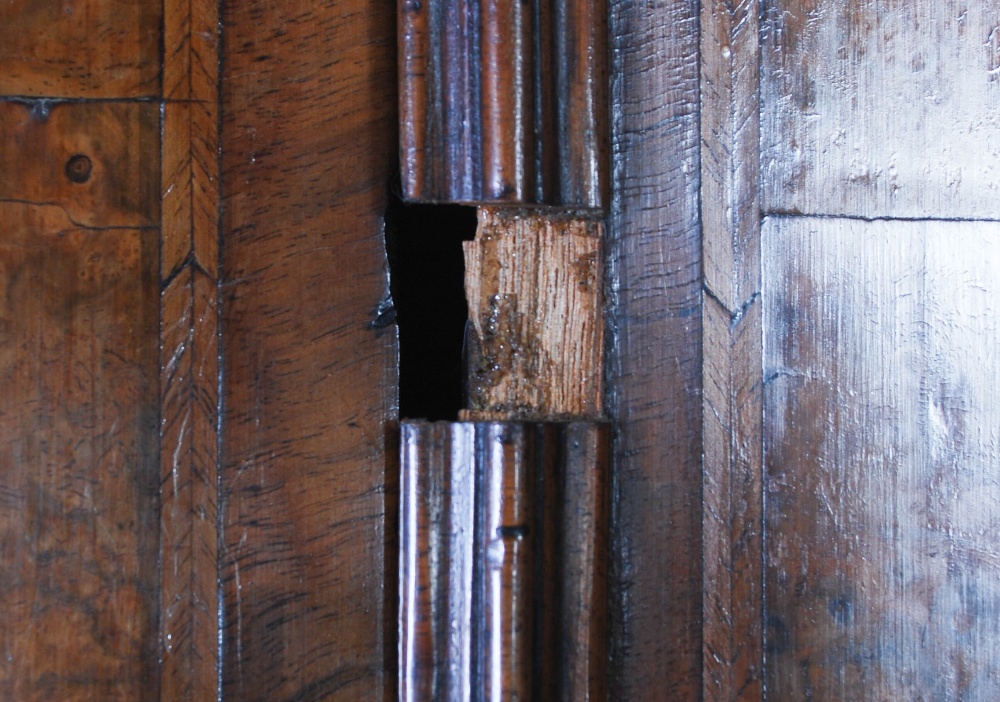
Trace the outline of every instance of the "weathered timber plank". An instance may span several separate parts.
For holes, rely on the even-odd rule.
[[[157,686],[158,534],[157,396],[157,232],[122,228],[94,230],[78,227],[60,206],[11,202],[6,191],[0,205],[0,375],[4,380],[0,400],[0,603],[4,613],[0,636],[0,698],[12,700],[103,700],[127,702],[143,698]]]
[[[997,218],[1000,214],[1000,109],[1000,9],[994,2],[950,0],[899,3],[883,0],[767,0],[763,39],[763,203],[766,212],[883,217]]]
[[[395,563],[386,532],[387,508],[394,500],[396,473],[386,455],[386,441],[395,417],[396,329],[379,321],[388,291],[381,220],[396,147],[395,42],[394,7],[372,0],[319,4],[297,0],[278,4],[258,1],[223,5],[225,75],[222,84],[224,203],[222,265],[224,420],[222,479],[224,639],[223,696],[246,701],[307,699],[394,700],[396,675],[385,663],[394,660],[396,612]]]
[[[759,3],[755,0],[712,0],[701,5],[701,198],[705,297],[703,305],[703,434],[704,457],[703,496],[703,700],[758,701],[762,698],[763,647],[762,516],[762,423],[761,388],[759,144]]]
[[[1000,483],[996,462],[1000,447],[1000,372],[996,353],[1000,340],[997,306],[1000,264],[1000,225],[941,222],[862,222],[839,219],[767,218],[763,231],[766,441],[768,692],[775,700],[995,700],[1000,694],[1000,557],[996,536],[1000,527]]]
[[[699,233],[698,3],[676,0],[651,3],[620,0],[611,3],[610,34],[612,38],[611,101],[613,108],[612,146],[615,177],[607,241],[610,341],[606,407],[615,427],[611,586],[611,699],[646,700],[697,699],[701,693],[702,549],[701,464],[701,239]]]
[[[158,96],[160,89],[160,45],[163,10],[162,2],[142,2],[120,3],[109,0],[90,0],[68,3],[57,0],[9,0],[0,7],[0,95],[78,98],[125,98]]]
[[[461,414],[472,419],[558,418],[598,418],[602,415],[603,263],[600,258],[603,221],[549,216],[491,208],[479,208],[479,227],[475,240],[464,243],[467,297],[471,327],[467,336],[468,356],[469,410]]]

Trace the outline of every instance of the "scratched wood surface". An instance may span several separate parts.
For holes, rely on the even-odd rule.
[[[468,377],[468,409],[461,413],[464,419],[558,418],[595,419],[602,415],[603,263],[600,258],[604,222],[570,217],[556,217],[491,208],[479,208],[479,227],[474,241],[464,242],[466,290],[471,327],[466,334]]]
[[[610,699],[627,700],[697,699],[701,693],[702,550],[701,467],[701,247],[699,219],[699,123],[698,4],[681,0],[661,0],[654,3],[620,0],[611,3],[610,24],[614,183],[607,237],[609,336],[607,410],[615,428],[611,583],[612,593]]]
[[[707,701],[762,700],[763,640],[762,388],[761,357],[759,145],[759,3],[755,0],[714,0],[701,6],[701,181],[704,282],[702,347],[704,472],[703,477],[703,699]]]
[[[768,218],[764,226],[764,279],[767,520],[768,694],[779,700],[996,700],[1000,692],[997,662],[1000,658],[1000,482],[997,459],[1000,449],[1000,369],[997,355],[1000,333],[996,304],[1000,283],[1000,224],[923,222],[859,222],[840,219]]]
[[[162,2],[117,3],[106,0],[90,0],[68,3],[61,0],[6,0],[0,7],[0,95],[76,98],[110,98],[157,97],[160,92]]]
[[[764,203],[765,211],[862,216],[965,218],[995,218],[1000,216],[1000,109],[1000,9],[995,2],[951,0],[896,3],[888,0],[769,0],[764,3],[762,132]]]
[[[63,103],[44,115],[22,104],[0,103],[0,141],[4,162],[0,184],[0,396],[0,602],[4,613],[0,636],[0,698],[14,700],[137,700],[157,686],[158,555],[157,551],[158,291],[156,276],[159,258],[156,173],[137,167],[143,156],[158,150],[156,106]],[[65,168],[73,156],[88,156],[90,167]],[[13,178],[8,164],[24,165]]]
[[[396,470],[385,456],[395,415],[396,355],[395,327],[378,313],[389,305],[382,225],[396,144],[394,7],[374,0],[320,4],[295,0],[278,4],[260,1],[224,4],[222,15],[226,53],[222,98],[223,194],[222,300],[224,401],[222,578],[224,617],[223,696],[240,700],[389,700],[395,698],[396,565],[392,540]]]

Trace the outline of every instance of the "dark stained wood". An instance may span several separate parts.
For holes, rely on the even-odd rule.
[[[996,351],[1000,342],[996,302],[1000,286],[1000,224],[938,222],[860,222],[841,219],[767,218],[764,227],[764,295],[766,391],[768,691],[776,700],[996,700],[1000,694],[995,662],[1000,658],[1000,551],[996,537],[1000,486],[997,476],[1000,376]]]
[[[218,2],[202,0],[192,2],[170,0],[164,4],[163,139],[161,191],[162,208],[161,287],[161,529],[160,698],[163,702],[212,700],[217,698],[219,674],[218,638],[219,516],[218,506],[219,420],[218,229],[219,192],[218,157]]]
[[[513,422],[443,423],[403,422],[401,445],[402,488],[401,519],[400,700],[602,700],[606,698],[606,548],[609,427],[594,423],[523,423]]]
[[[222,580],[224,615],[223,697],[241,700],[394,700],[396,600],[395,563],[386,531],[397,483],[394,461],[386,456],[396,402],[396,329],[379,314],[388,305],[382,218],[396,148],[395,39],[394,7],[372,0],[320,4],[296,0],[280,3],[256,2],[224,4],[223,154],[222,353],[224,383]]]
[[[494,208],[479,208],[479,228],[474,241],[464,242],[467,298],[471,323],[466,338],[468,357],[468,408],[461,417],[476,419],[555,418],[597,419],[602,415],[603,263],[600,258],[604,226],[601,220],[535,214]]]
[[[160,45],[163,2],[120,3],[107,0],[87,0],[67,3],[60,0],[6,0],[0,9],[0,95],[81,98],[156,97],[160,88]]]
[[[703,497],[703,699],[707,701],[762,700],[763,647],[762,382],[761,347],[759,169],[759,2],[714,0],[701,6],[701,188],[704,270],[703,333],[703,436],[704,452]]]
[[[896,3],[880,0],[770,0],[765,3],[763,66],[763,101],[764,211],[880,217],[997,218],[1000,214],[1000,140],[996,139],[1000,126],[1000,13],[995,2],[949,0]]]
[[[701,243],[699,231],[698,3],[675,0],[654,3],[620,0],[611,4],[613,137],[614,193],[607,240],[609,328],[607,410],[615,428],[611,582],[611,671],[609,697],[616,700],[697,700],[702,693],[702,597],[701,416]]]
[[[138,226],[157,220],[156,171],[137,169],[137,160],[157,150],[156,106],[96,104],[57,105],[44,119],[24,104],[0,105],[0,139],[4,161],[0,189],[0,401],[0,601],[4,613],[0,639],[0,698],[14,700],[137,700],[157,688],[158,536],[158,289],[156,275],[159,259],[158,230]],[[64,166],[72,153],[87,153],[92,163],[86,183],[71,182]],[[9,166],[23,166],[14,179]]]
[[[557,205],[571,208],[602,209],[607,206],[609,189],[606,0],[524,3],[494,0],[399,0],[400,156],[404,196],[409,200]]]

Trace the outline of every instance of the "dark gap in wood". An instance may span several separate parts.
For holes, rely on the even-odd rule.
[[[390,289],[399,335],[399,411],[402,418],[438,421],[455,421],[464,402],[463,346],[468,314],[464,288],[464,263],[462,242],[474,240],[477,226],[476,208],[468,206],[445,204],[414,204],[402,202],[396,185],[390,194],[390,203],[385,216],[385,239],[390,271]]]

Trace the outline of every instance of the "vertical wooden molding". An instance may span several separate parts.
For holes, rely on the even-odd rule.
[[[472,698],[495,702],[508,699],[589,702],[605,699],[606,643],[605,597],[607,504],[608,426],[589,422],[561,423],[519,422],[445,423],[404,422],[402,428],[400,671],[400,700],[464,702]]]
[[[715,702],[758,701],[762,698],[763,655],[762,514],[762,400],[760,263],[759,134],[759,0],[711,0],[701,5],[701,202],[704,264],[703,353],[704,502],[703,507],[703,700]]]
[[[161,558],[162,564],[160,641],[162,661],[160,698],[163,702],[216,700],[218,693],[218,422],[219,418],[218,239],[219,187],[218,158],[218,6],[216,0],[166,1],[164,7],[163,119],[161,292]]]
[[[404,195],[409,200],[553,205],[573,208],[604,209],[608,204],[609,170],[607,79],[607,0],[516,2],[496,0],[399,0],[400,154]]]

